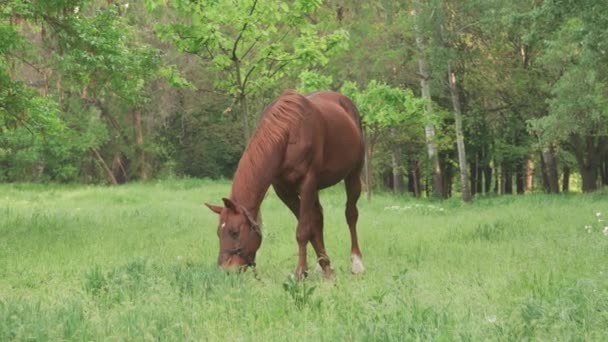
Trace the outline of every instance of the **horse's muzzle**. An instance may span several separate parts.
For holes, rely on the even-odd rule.
[[[218,258],[218,266],[225,270],[230,271],[237,271],[242,270],[248,266],[251,266],[252,263],[247,262],[247,260],[237,255],[228,255],[223,258],[220,254],[220,258]]]

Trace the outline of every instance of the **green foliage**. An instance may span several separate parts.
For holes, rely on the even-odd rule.
[[[608,104],[606,97],[608,78],[608,69],[604,65],[608,60],[605,54],[604,39],[600,37],[608,33],[607,20],[593,13],[596,4],[589,4],[588,10],[583,10],[569,2],[565,9],[552,2],[547,2],[538,16],[540,20],[560,18],[560,25],[551,30],[547,44],[547,48],[542,56],[541,61],[556,79],[551,88],[552,97],[547,101],[550,109],[549,115],[530,122],[532,128],[543,141],[567,140],[572,134],[584,136],[608,136]],[[564,10],[569,6],[574,6],[571,11]]]
[[[114,137],[122,136],[123,143],[127,143],[121,124],[121,116],[107,111],[127,107],[127,116],[135,108],[141,109],[150,97],[148,91],[152,81],[163,77],[176,86],[187,87],[191,86],[170,66],[161,68],[160,51],[138,41],[134,30],[124,12],[128,6],[120,2],[113,5],[91,1],[50,1],[32,2],[10,1],[2,10],[0,18],[0,31],[5,34],[0,42],[0,135],[1,147],[0,161],[4,163],[0,176],[4,180],[32,180],[75,181],[85,169],[88,174],[80,180],[92,181],[96,174],[96,166],[91,157],[91,149],[103,150],[110,141],[129,155],[128,146],[117,145]],[[15,78],[15,74],[29,79],[28,84],[43,83],[43,89],[27,86],[25,82]],[[113,117],[113,122],[101,122],[100,115]],[[30,76],[29,69],[37,73]]]
[[[160,75],[167,76],[175,80],[175,74],[159,68],[159,51],[141,44],[133,44],[134,34],[116,7],[112,6],[99,11],[96,15],[76,15],[61,19],[59,23],[50,26],[55,29],[58,47],[62,53],[57,56],[57,67],[72,81],[71,85],[75,91],[81,91],[82,87],[95,89],[95,97],[99,99],[115,95],[133,105],[140,105],[145,100],[143,91],[149,81]],[[85,7],[80,11],[86,11]]]
[[[28,49],[27,43],[10,22],[10,18],[12,6],[20,7],[17,1],[12,2],[8,5],[2,4],[0,15],[0,134],[7,129],[13,129],[24,124],[32,133],[49,132],[60,130],[62,125],[57,117],[58,111],[55,103],[52,99],[40,97],[34,89],[29,88],[21,81],[13,79],[10,75],[15,56],[25,53]]]
[[[54,181],[65,182],[79,179],[81,168],[87,163],[91,163],[90,150],[99,147],[108,140],[108,134],[106,126],[101,122],[97,116],[93,116],[87,111],[83,109],[80,116],[66,118],[62,123],[68,127],[43,134],[34,134],[23,126],[0,134],[0,148],[6,151],[0,158],[0,162],[11,167],[0,170],[0,180],[25,181],[29,180],[40,181]]]
[[[560,154],[557,166],[578,164],[594,155],[602,156],[581,166],[590,170],[591,184],[595,184],[594,174],[605,174],[608,110],[608,60],[605,43],[608,23],[601,3],[593,0],[537,1],[421,1],[409,2],[336,0],[246,1],[159,0],[131,1],[80,0],[36,1],[0,0],[0,176],[3,180],[98,181],[109,178],[99,159],[128,181],[146,169],[151,176],[180,175],[231,176],[245,141],[234,130],[252,131],[249,122],[284,89],[297,87],[303,92],[337,88],[354,98],[374,148],[381,175],[400,150],[399,168],[405,173],[413,160],[425,164],[423,127],[432,124],[447,183],[456,176],[451,171],[455,146],[451,96],[446,80],[447,64],[455,74],[464,125],[464,138],[472,176],[487,168],[500,175],[499,166],[517,174],[528,158],[537,159],[549,146]],[[419,52],[428,63],[433,115],[422,117],[420,93]],[[424,39],[425,51],[417,51],[417,35]],[[176,118],[196,128],[179,128]],[[581,152],[581,142],[589,142],[587,148]],[[134,117],[141,113],[141,125]]]
[[[170,122],[166,129],[161,133],[163,144],[168,149],[166,159],[174,163],[172,172],[178,176],[221,178],[232,178],[244,146],[243,142],[240,138],[239,127],[228,117],[206,112],[200,112],[190,116],[183,113],[179,113],[170,118]]]
[[[321,90],[327,90],[331,89],[332,77],[318,74],[318,73],[306,70],[299,74],[300,86],[299,84],[298,91],[301,93],[308,93]]]
[[[293,2],[248,0],[235,2],[227,1],[210,2],[204,1],[169,1],[168,6],[187,19],[186,23],[176,23],[157,26],[159,37],[174,43],[180,51],[198,55],[204,58],[221,76],[214,79],[215,87],[236,97],[249,96],[272,87],[282,78],[296,68],[302,66],[325,65],[330,54],[345,48],[348,37],[346,31],[339,30],[323,36],[316,27],[308,22],[307,17],[321,6],[321,2],[307,0]],[[148,1],[148,6],[152,8],[158,7],[161,1]]]
[[[384,129],[406,123],[416,126],[421,124],[423,111],[424,101],[414,95],[410,89],[402,89],[394,87],[372,80],[366,86],[364,90],[359,90],[356,84],[347,81],[342,88],[342,92],[354,99],[360,111],[364,125],[373,129]]]

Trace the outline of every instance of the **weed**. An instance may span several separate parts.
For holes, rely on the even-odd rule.
[[[283,283],[283,288],[287,293],[293,301],[293,302],[297,309],[301,309],[312,301],[312,296],[317,286],[309,286],[306,281],[297,281],[293,275],[290,275]]]

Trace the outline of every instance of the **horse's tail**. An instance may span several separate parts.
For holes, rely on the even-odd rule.
[[[350,114],[351,114],[353,118],[357,124],[362,134],[363,134],[363,129],[361,117],[357,107],[354,103],[350,98],[346,96],[342,96],[339,101],[341,106]]]
[[[350,98],[346,96],[342,96],[339,101],[340,105],[350,114],[355,121],[359,128],[363,145],[363,154],[361,162],[360,168],[363,168],[367,163],[367,153],[365,152],[367,147],[366,135],[364,130],[360,113],[356,105]]]

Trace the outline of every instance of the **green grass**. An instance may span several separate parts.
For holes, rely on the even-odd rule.
[[[538,194],[477,199],[470,205],[463,205],[457,200],[430,202],[379,194],[371,203],[361,199],[359,231],[366,272],[358,277],[350,274],[349,258],[350,241],[343,214],[345,198],[341,186],[323,193],[326,244],[337,278],[329,282],[314,272],[301,284],[289,278],[296,264],[295,220],[272,192],[263,203],[264,240],[257,259],[257,279],[252,272],[228,274],[215,268],[218,245],[216,234],[217,217],[201,205],[206,201],[216,203],[229,192],[230,183],[195,180],[180,180],[112,187],[98,187],[20,184],[0,186],[0,340],[128,340],[297,341],[510,340],[608,340],[608,237],[601,233],[606,222],[598,222],[597,211],[608,217],[608,193],[549,196]]]

